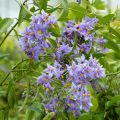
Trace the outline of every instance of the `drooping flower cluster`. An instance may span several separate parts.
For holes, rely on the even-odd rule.
[[[62,86],[61,87],[65,89],[66,93],[63,94],[66,94],[68,90],[72,91],[64,98],[65,100],[64,105],[64,109],[74,113],[74,114],[79,115],[80,115],[80,111],[83,110],[88,112],[89,111],[91,106],[92,106],[91,99],[91,95],[89,91],[87,89],[87,85],[90,84],[90,85],[93,83],[91,82],[100,78],[104,78],[105,76],[105,69],[100,65],[96,59],[91,56],[89,60],[86,60],[84,55],[82,55],[81,58],[76,58],[76,62],[74,61],[72,61],[72,65],[70,65],[66,64],[66,68],[61,65],[56,61],[55,60],[54,66],[49,65],[48,64],[46,69],[45,69],[43,74],[37,79],[37,83],[45,86],[45,93],[47,93],[46,89],[51,90],[53,90],[53,86],[52,88],[50,84],[52,81],[58,80],[60,81]],[[53,104],[53,102],[50,102],[45,105],[45,107],[48,111],[52,111],[54,108],[54,111],[56,111],[55,108],[57,108],[57,102],[61,100],[63,96],[59,96],[61,97],[57,98],[56,104]],[[54,101],[54,99],[51,100]]]
[[[51,26],[56,24],[56,20],[53,16],[46,13],[42,10],[41,15],[37,16],[33,16],[32,23],[31,21],[30,27],[26,28],[22,35],[22,37],[20,40],[20,44],[22,48],[23,51],[31,58],[37,60],[39,60],[39,55],[44,54],[46,54],[46,49],[53,47],[49,42],[48,39],[52,37],[52,39],[56,40],[56,48],[54,48],[54,52],[49,53],[55,60],[53,65],[47,65],[47,68],[45,68],[42,74],[38,77],[37,82],[41,87],[44,91],[45,96],[49,96],[49,99],[47,103],[43,100],[45,109],[48,113],[50,111],[57,112],[57,109],[62,105],[61,109],[63,112],[65,111],[74,113],[76,115],[80,115],[80,111],[84,111],[88,112],[89,111],[91,106],[92,106],[91,99],[92,97],[90,93],[87,89],[88,84],[89,85],[93,86],[97,83],[98,79],[103,78],[107,75],[105,75],[105,70],[99,63],[96,59],[92,57],[92,54],[89,59],[85,58],[84,54],[89,53],[90,53],[91,49],[94,48],[93,44],[95,40],[93,30],[98,20],[97,18],[92,18],[86,17],[81,23],[77,23],[74,21],[69,21],[60,37],[52,36],[49,30]],[[105,40],[101,38],[97,39],[96,43],[103,49],[103,44],[104,46]],[[55,85],[57,84],[58,86]]]
[[[46,53],[46,49],[51,47],[50,43],[46,40],[51,37],[51,35],[49,31],[48,30],[51,26],[52,25],[56,24],[56,19],[54,18],[55,17],[46,13],[42,10],[41,13],[42,14],[38,16],[34,16],[32,17],[32,21],[29,27],[26,28],[22,34],[22,38],[20,40],[20,45],[23,51],[31,58],[37,60],[39,60],[39,56],[40,54],[44,54]]]
[[[71,91],[72,91],[70,95],[66,100],[66,108],[70,110],[71,111],[75,112],[76,115],[78,115],[80,114],[80,110],[89,111],[91,106],[92,106],[91,100],[91,96],[89,91],[87,89],[86,85],[90,84],[92,87],[92,81],[96,80],[100,78],[104,78],[106,76],[105,73],[105,69],[100,65],[96,59],[91,56],[89,60],[86,60],[84,55],[82,55],[81,58],[77,58],[77,64],[73,61],[71,66],[66,64],[68,73],[67,79],[68,78],[65,84],[65,86],[70,82],[72,82],[71,87]]]

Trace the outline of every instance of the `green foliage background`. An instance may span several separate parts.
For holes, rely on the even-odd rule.
[[[34,14],[39,14],[41,11],[43,9],[49,13],[55,14],[58,19],[61,28],[63,27],[63,23],[69,20],[74,19],[78,21],[82,20],[86,16],[99,18],[99,22],[97,25],[96,29],[98,32],[99,36],[104,36],[108,41],[105,46],[110,49],[108,53],[104,54],[93,53],[93,56],[97,58],[101,64],[105,67],[107,76],[105,79],[100,79],[99,84],[101,85],[102,91],[96,94],[90,86],[89,88],[93,97],[92,101],[93,105],[90,112],[81,114],[78,120],[120,120],[120,9],[116,9],[116,11],[112,12],[102,0],[94,0],[91,2],[88,0],[82,0],[80,5],[75,2],[71,2],[70,0],[57,0],[54,2],[47,0],[33,0],[31,5],[28,4],[28,0],[23,1],[25,2],[19,2],[20,8],[20,12],[17,20],[10,18],[0,18],[0,120],[49,120],[53,119],[54,113],[45,114],[41,100],[44,99],[44,95],[41,94],[41,89],[36,83],[36,79],[40,74],[45,67],[47,63],[51,63],[53,61],[46,55],[41,57],[41,61],[37,63],[27,58],[25,54],[20,50],[18,43],[20,36],[20,32],[27,26],[28,26],[31,20],[31,16]],[[76,117],[71,115],[70,114],[68,118],[64,113],[59,113],[56,120],[76,120]],[[60,32],[59,28],[57,27],[51,31],[54,35],[59,36]],[[103,15],[102,10],[106,11]],[[55,48],[54,41],[52,43]]]

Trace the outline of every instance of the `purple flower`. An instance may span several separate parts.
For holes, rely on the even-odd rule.
[[[56,108],[58,105],[58,98],[56,97],[54,98],[52,98],[49,103],[45,104],[45,107],[44,105],[46,112],[55,112],[56,113],[57,112]]]
[[[52,25],[56,24],[56,19],[54,18],[55,17],[44,12],[44,10],[42,10],[41,13],[41,15],[37,16],[33,16],[32,18],[32,22],[31,22],[29,27],[26,28],[22,34],[22,38],[20,40],[20,45],[23,51],[31,58],[37,61],[39,60],[39,55],[47,53],[46,52],[46,48],[50,48],[51,46],[50,44],[46,39],[51,37],[51,35],[49,31],[48,30]]]
[[[80,4],[81,2],[81,0],[76,0],[76,2]]]
[[[61,75],[65,72],[64,71],[61,65],[56,61],[55,60],[54,66],[48,65],[47,64],[47,68],[43,71],[47,73],[52,77],[54,76],[55,77],[58,79],[60,79]]]
[[[97,44],[96,51],[100,53],[104,53],[108,52],[108,48],[105,48],[104,44],[108,41],[107,40],[102,38],[98,38],[96,41]]]
[[[86,44],[84,43],[81,45],[79,45],[80,52],[83,53],[89,53],[92,47],[92,43],[91,45],[90,42]]]
[[[42,75],[38,77],[37,82],[39,84],[44,86],[44,92],[46,95],[49,90],[53,90],[53,88],[50,83],[53,81],[51,78],[52,77],[44,73]]]
[[[102,38],[99,38],[96,40],[97,44],[102,45],[104,45],[106,42],[106,40]]]

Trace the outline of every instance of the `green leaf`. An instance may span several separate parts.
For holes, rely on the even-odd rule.
[[[100,112],[102,113],[98,113],[94,115],[93,116],[93,120],[104,120],[104,113]]]
[[[5,120],[5,112],[6,111],[2,110],[0,112],[0,120]]]
[[[59,14],[58,19],[60,21],[68,21],[68,16],[66,16],[64,15],[64,11],[63,8]]]
[[[0,21],[1,23],[2,19],[0,16]]]
[[[105,3],[101,0],[95,0],[95,3],[94,1],[93,6],[97,9],[102,10],[106,8],[106,7]]]
[[[111,39],[109,36],[104,36],[104,38],[108,40],[106,44],[104,45],[108,48],[110,48],[117,52],[120,50],[117,44],[112,40]]]
[[[8,103],[10,108],[14,108],[15,102],[15,90],[14,86],[13,81],[10,81],[8,87]]]
[[[67,16],[68,14],[68,1],[66,0],[61,0],[61,3],[64,10],[64,15]]]
[[[3,19],[0,23],[0,36],[4,31],[5,33],[10,26],[11,26],[14,21],[14,20],[10,18],[7,18]]]
[[[47,9],[47,13],[51,13],[55,11],[60,7],[58,6],[54,8]]]
[[[78,19],[81,20],[84,16],[85,18],[86,12],[86,11],[83,7],[79,6],[80,5],[74,2],[70,2],[72,3],[69,3],[69,11],[68,18],[71,19]]]
[[[116,103],[120,102],[120,95],[118,95],[113,97],[112,96],[111,100],[106,103],[105,108],[107,109],[115,104],[118,104]]]
[[[54,42],[56,41],[50,38],[49,40],[53,47],[56,48],[57,46],[56,42]]]
[[[89,83],[87,86],[88,92],[89,90],[91,94],[94,95],[94,91],[91,85]]]
[[[56,37],[60,37],[60,30],[58,25],[57,24],[55,25],[51,25],[50,29],[49,27],[49,33],[50,31],[52,35]]]
[[[0,57],[0,59],[2,59],[10,55],[11,54],[1,54]]]
[[[50,120],[54,117],[55,113],[53,112],[51,112],[47,114],[43,119],[44,120]]]
[[[27,111],[27,120],[33,120],[35,112],[36,111],[28,110]]]
[[[120,108],[115,108],[116,113],[119,115],[120,118]]]
[[[115,17],[119,19],[120,19],[120,9],[117,9],[115,13]]]
[[[95,53],[94,51],[93,56],[99,59],[100,58],[105,56],[105,54],[101,53]]]
[[[40,10],[44,9],[46,11],[47,10],[47,6],[48,0],[37,0],[39,8],[40,8]]]
[[[82,114],[81,114],[79,119],[77,120],[92,120],[92,115],[89,113],[84,113]]]
[[[120,33],[115,30],[114,28],[110,27],[109,28],[110,32],[115,35],[118,39],[119,41],[118,42],[120,43]]]
[[[28,12],[27,7],[26,5],[21,5],[21,7],[18,19],[18,25],[20,25],[24,20],[24,19],[28,20],[31,16],[31,14],[32,13]]]
[[[105,16],[100,19],[100,23],[105,24],[106,24],[113,20],[114,14],[109,14]]]
[[[98,106],[98,102],[96,98],[94,97],[93,96],[91,102],[92,100],[92,105],[94,106],[91,106],[91,111],[94,112],[97,110]]]

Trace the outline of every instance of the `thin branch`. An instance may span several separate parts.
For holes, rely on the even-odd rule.
[[[106,76],[111,76],[115,75],[120,74],[120,71],[118,71],[118,72],[106,74]]]
[[[9,35],[17,25],[18,24],[18,20],[15,24],[5,36],[0,44],[0,48],[4,42]]]
[[[29,60],[28,59],[24,59],[26,60],[23,60],[16,64],[12,69],[6,76],[0,84],[1,87],[3,84],[9,76],[13,70],[14,70],[21,64],[25,61]]]

